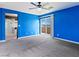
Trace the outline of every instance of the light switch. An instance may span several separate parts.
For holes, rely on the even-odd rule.
[[[19,27],[21,26],[19,25],[18,25]]]

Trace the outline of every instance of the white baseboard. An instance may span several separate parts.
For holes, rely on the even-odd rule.
[[[27,38],[28,37],[39,36],[41,34],[36,34],[38,35],[33,35],[21,37],[17,38],[20,39]]]
[[[72,41],[67,39],[57,38],[59,37],[54,37],[54,39],[57,39],[65,41],[72,43],[79,44],[79,42]]]
[[[6,40],[0,40],[0,42],[6,42]]]
[[[37,36],[41,34],[36,34],[38,35],[33,35],[21,37],[17,38],[20,39],[30,37]],[[6,40],[0,40],[0,42],[6,42]]]

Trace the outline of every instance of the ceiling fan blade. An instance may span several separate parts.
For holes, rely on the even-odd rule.
[[[42,5],[44,6],[49,5],[47,4],[49,3],[45,3],[45,4]]]
[[[55,8],[51,6],[49,7],[47,8],[50,9]]]
[[[44,8],[46,7],[41,7],[42,9],[49,10],[53,8],[54,7]]]
[[[37,5],[32,2],[31,3],[32,5],[37,6]]]
[[[31,9],[38,9],[36,8],[28,8]]]
[[[41,6],[42,9],[49,10],[49,9],[42,7]]]

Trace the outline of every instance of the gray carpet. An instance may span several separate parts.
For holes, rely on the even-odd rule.
[[[4,56],[11,57],[79,57],[79,45],[74,44],[62,41],[55,39],[51,39],[50,35],[45,34],[41,34],[43,35],[29,37],[21,39],[17,39],[17,40],[12,39],[3,43],[0,43],[0,54],[1,58],[3,56],[6,57]]]

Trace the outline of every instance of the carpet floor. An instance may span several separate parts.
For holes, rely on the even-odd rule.
[[[15,40],[14,39],[8,40],[5,42],[0,43],[0,56],[3,57],[3,56],[6,57],[79,57],[79,45],[66,42],[55,39],[53,39],[49,36],[51,35],[45,34],[40,34],[42,35],[35,36],[24,38],[19,39]]]

